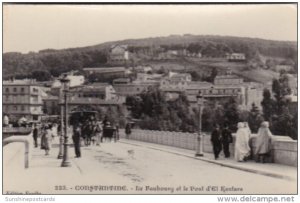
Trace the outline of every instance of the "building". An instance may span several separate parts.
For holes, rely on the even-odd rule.
[[[261,109],[261,103],[263,95],[262,93],[263,91],[261,86],[255,83],[247,83],[227,85],[221,84],[214,84],[206,82],[191,82],[186,89],[186,93],[189,100],[193,107],[197,106],[197,101],[196,97],[200,92],[207,101],[214,101],[220,103],[222,103],[228,100],[228,98],[232,97],[236,99],[237,103],[241,109],[246,110],[250,110],[253,103]]]
[[[70,97],[73,98],[97,98],[103,100],[112,100],[116,99],[116,92],[112,85],[110,85],[107,83],[91,83],[93,84],[78,86],[74,87],[70,89]]]
[[[123,85],[121,84],[125,85],[123,84],[129,84],[131,82],[130,78],[118,78],[113,80],[113,85]]]
[[[144,66],[137,66],[133,68],[136,72],[141,73],[148,73],[153,71],[153,68],[150,66],[146,65]]]
[[[141,73],[137,73],[136,80],[134,81],[139,83],[143,82],[156,81],[158,82],[162,79],[163,75],[161,74],[153,74]]]
[[[123,63],[129,61],[130,57],[130,54],[128,50],[128,45],[112,45],[110,49],[108,60],[109,63]]]
[[[43,110],[44,114],[51,115],[60,115],[60,114],[59,97],[57,96],[47,95],[47,96],[43,98]]]
[[[217,75],[214,80],[214,84],[217,85],[236,85],[243,84],[244,81],[243,78],[239,77],[235,75],[227,74],[229,75]]]
[[[43,107],[43,103],[42,98],[45,94],[35,80],[24,79],[24,80],[3,81],[3,113],[8,114],[11,121],[15,122],[19,120],[23,116],[29,121],[38,121],[43,113],[42,109]]]
[[[125,103],[125,97],[124,97],[117,95],[115,90],[112,85],[110,85],[106,83],[93,83],[93,84],[77,86],[77,87],[70,88],[69,93],[68,101],[69,109],[70,112],[77,109],[81,109],[88,108],[89,110],[95,108],[95,110],[97,110],[102,109],[104,113],[109,107],[116,107]],[[64,105],[61,102],[60,105]]]
[[[246,61],[246,57],[244,53],[230,53],[232,54],[227,54],[226,58],[227,58],[228,61],[233,62],[244,62]]]
[[[187,88],[190,81],[191,83],[191,75],[188,73],[181,73],[169,72],[167,77],[163,78],[160,82],[160,88],[162,91],[171,93],[172,92],[173,94],[177,92],[185,91]]]
[[[92,68],[84,68],[83,70],[89,75],[94,74],[109,78],[110,77],[118,77],[120,78],[125,77],[126,73],[126,71],[125,67],[94,67]]]
[[[150,90],[148,89],[155,86],[159,86],[158,85],[157,83],[132,83],[128,84],[118,84],[114,85],[115,91],[116,89],[116,94],[120,96],[131,96],[140,94],[145,91]]]
[[[294,69],[293,66],[289,65],[276,65],[274,69],[276,72],[281,72],[279,71],[283,70],[288,72],[293,70]]]

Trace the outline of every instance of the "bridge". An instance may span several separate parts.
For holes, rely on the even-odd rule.
[[[81,146],[82,158],[75,158],[74,147],[70,145],[69,152],[72,167],[61,167],[61,159],[57,159],[59,142],[58,136],[54,139],[49,156],[45,156],[45,152],[39,148],[34,149],[32,135],[13,136],[7,139],[13,140],[17,138],[23,142],[3,141],[9,143],[3,147],[3,194],[10,194],[297,194],[297,169],[290,160],[280,161],[280,156],[275,154],[281,151],[282,157],[286,156],[293,159],[293,145],[298,142],[281,139],[274,141],[273,153],[275,157],[273,163],[262,164],[251,161],[241,163],[222,157],[215,161],[208,145],[204,147],[204,157],[195,157],[194,145],[190,142],[195,143],[195,135],[182,133],[134,130],[129,139],[125,138],[124,131],[120,130],[121,139],[117,142],[105,142],[98,146]],[[204,136],[206,144],[209,136]],[[28,156],[28,164],[26,168],[26,156]],[[30,150],[25,154],[27,148]],[[289,146],[284,148],[285,144]],[[288,147],[289,151],[285,151]]]

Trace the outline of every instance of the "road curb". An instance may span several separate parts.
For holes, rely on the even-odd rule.
[[[125,144],[128,144],[141,147],[141,146],[156,150],[161,151],[186,157],[203,161],[218,165],[234,169],[243,171],[257,174],[271,177],[276,178],[288,180],[295,180],[295,179],[289,176],[272,172],[268,171],[250,168],[245,167],[227,163],[223,163],[218,161],[209,159],[202,157],[196,157],[192,155],[185,153],[180,152],[176,152],[172,150],[159,148],[160,147],[151,146],[147,146],[137,143],[132,143],[121,140],[118,141]]]

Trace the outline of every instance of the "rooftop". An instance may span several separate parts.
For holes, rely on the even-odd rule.
[[[83,68],[84,71],[95,71],[104,73],[107,72],[115,72],[124,71],[126,70],[125,67],[93,67],[89,68]]]
[[[214,78],[217,79],[242,79],[242,78],[236,75],[230,75],[232,74],[228,75],[218,75]]]
[[[34,85],[38,86],[39,85],[35,79],[25,79],[21,80],[9,80],[3,81],[3,85]]]

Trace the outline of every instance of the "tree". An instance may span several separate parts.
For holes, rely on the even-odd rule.
[[[288,100],[285,98],[286,96],[291,94],[291,90],[289,86],[289,80],[287,74],[284,72],[282,72],[279,78],[280,79],[274,79],[272,85],[272,92],[274,93],[275,103],[275,109],[277,114],[281,114],[283,110],[284,107],[288,105]]]
[[[192,79],[192,81],[201,81],[202,78],[200,74],[196,71],[192,71],[190,72]]]
[[[32,78],[37,80],[38,81],[47,81],[51,79],[51,74],[47,71],[40,70],[42,71],[40,71],[36,70],[38,71],[33,71],[31,76]]]
[[[238,106],[235,98],[231,97],[224,105],[224,122],[228,124],[231,130],[235,131],[236,130],[236,126],[239,120],[239,115]]]
[[[252,103],[252,105],[249,116],[248,120],[249,126],[252,132],[257,132],[260,126],[260,125],[263,121],[264,120],[260,113],[259,109],[258,108],[255,104],[256,103]]]
[[[207,82],[214,82],[215,77],[218,75],[218,71],[217,68],[213,67],[211,71],[210,78],[209,76],[209,81]]]
[[[263,94],[263,99],[261,103],[263,110],[263,116],[265,120],[270,122],[273,114],[274,114],[274,101],[271,97],[271,93],[268,89],[264,89]]]

